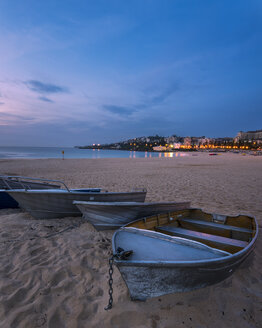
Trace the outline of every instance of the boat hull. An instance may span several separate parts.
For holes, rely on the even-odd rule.
[[[206,213],[198,209],[191,209],[169,213],[165,213],[159,216],[154,216],[137,220],[116,231],[112,239],[112,245],[115,264],[118,268],[128,288],[132,300],[142,300],[167,294],[194,290],[218,283],[229,277],[252,252],[255,246],[258,234],[258,225],[254,217],[242,215],[234,217]],[[173,231],[184,231],[184,238],[178,235],[161,233],[160,227],[173,227]],[[187,229],[180,227],[183,222],[191,223],[191,227]],[[194,231],[200,237],[200,241],[192,239]],[[238,245],[238,249],[234,249],[233,245]]]
[[[148,263],[144,264],[140,263],[134,264],[131,263],[115,262],[129,290],[131,300],[135,300],[144,301],[149,298],[161,296],[167,294],[183,292],[186,292],[216,284],[231,276],[234,272],[250,253],[237,259],[228,258],[219,263],[190,265],[186,264],[181,265],[177,264],[155,263],[150,264]]]
[[[9,195],[13,197],[19,204],[19,206],[31,214],[35,219],[51,219],[75,216],[81,216],[81,212],[72,202],[76,200],[81,201],[111,202],[110,201],[125,201],[144,202],[146,195],[146,191],[136,192],[117,193],[103,192],[95,192],[73,191],[69,192],[65,190],[49,190],[45,191],[27,190],[29,191],[21,190],[8,190]]]
[[[5,191],[1,190],[0,193],[0,209],[11,208],[17,208],[19,207],[18,202],[14,200],[14,198],[7,194]]]
[[[170,211],[182,210],[190,207],[190,202],[156,203],[120,203],[116,202],[108,203],[84,202],[75,202],[76,205],[80,210],[83,214],[83,217],[87,220],[98,230],[117,229],[126,224],[136,219],[161,213],[165,212]]]
[[[12,189],[21,189],[25,188],[30,189],[39,189],[43,190],[48,189],[58,189],[61,187],[58,185],[45,183],[20,180],[16,180],[8,178],[4,176],[0,176],[0,209],[11,208],[18,208],[19,206],[18,202],[10,195],[6,192],[7,190]]]

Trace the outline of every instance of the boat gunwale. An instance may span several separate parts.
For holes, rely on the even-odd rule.
[[[148,206],[153,205],[151,206],[160,205],[175,205],[182,204],[180,205],[189,204],[190,207],[190,201],[184,201],[186,202],[181,201],[175,202],[101,202],[83,201],[74,201],[74,204],[84,205],[88,205],[95,206],[99,205],[107,207],[112,206],[117,206],[121,207],[128,206]],[[189,207],[185,209],[192,209]],[[135,222],[133,221],[128,224]]]
[[[230,255],[224,257],[206,260],[183,261],[142,261],[122,260],[114,259],[115,264],[120,267],[123,266],[133,266],[144,267],[142,266],[151,267],[198,267],[198,269],[203,270],[205,269],[203,266],[205,265],[206,266],[214,264],[224,264],[224,265],[228,264],[228,266],[233,265],[237,264],[236,263],[244,261],[244,260],[249,254],[252,251],[253,247],[248,249],[246,247],[244,256],[241,257],[242,254],[237,253]],[[212,269],[216,271],[220,270],[225,269],[225,266],[221,266],[221,268],[216,268]],[[232,259],[237,259],[239,256],[239,261],[235,262],[232,262]],[[212,270],[209,266],[206,269],[207,269]],[[235,255],[237,254],[238,256]]]
[[[213,264],[228,263],[235,259],[240,258],[244,260],[254,248],[254,245],[257,240],[258,234],[259,229],[257,221],[255,217],[251,215],[239,214],[235,216],[227,216],[233,218],[237,218],[241,216],[246,216],[253,219],[255,224],[256,232],[250,243],[245,247],[241,250],[233,254],[224,257],[212,259],[203,260],[185,261],[162,261],[156,260],[148,261],[126,260],[121,260],[114,258],[115,263],[120,266],[168,266],[166,267],[173,266],[190,266],[188,267],[197,266],[200,264],[207,264],[205,265]],[[117,233],[121,231],[121,228],[115,232],[112,238],[112,244],[113,254],[116,254],[115,240]],[[127,226],[133,223],[143,220],[145,218],[140,218],[129,223],[122,228],[128,228]],[[205,212],[198,208],[190,208],[190,210],[201,210],[204,214],[208,214],[213,215],[214,213]],[[178,237],[171,236],[169,238],[179,238],[184,239],[186,238]],[[137,228],[137,229],[150,231],[151,230]],[[167,235],[159,232],[165,236],[170,236]],[[237,262],[233,262],[231,264],[233,265]],[[154,215],[150,217],[154,217]]]
[[[77,190],[81,190],[81,188],[77,188],[79,189],[69,189],[70,191],[65,190],[67,189],[45,189],[41,190],[33,189],[25,190],[27,189],[18,189],[4,190],[0,190],[9,193],[16,193],[35,194],[67,194],[82,195],[86,193],[82,191],[74,191]],[[85,192],[89,194],[87,195],[95,195],[100,194],[109,195],[113,195],[122,194],[120,195],[127,194],[145,194],[148,192],[144,191],[140,191],[120,192],[107,192],[103,191],[91,192],[87,191]],[[95,189],[97,188],[82,188],[82,190]]]

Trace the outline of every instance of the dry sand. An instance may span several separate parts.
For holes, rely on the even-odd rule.
[[[96,232],[93,227],[80,218],[53,220],[35,220],[28,214],[19,210],[0,210],[0,327],[56,327],[109,327],[120,328],[137,327],[168,328],[183,327],[262,327],[262,235],[258,239],[254,256],[241,266],[232,277],[217,285],[191,292],[167,295],[142,302],[130,302],[128,291],[117,269],[114,272],[114,302],[112,311],[103,311],[108,301],[108,258],[111,252],[111,242],[112,232]],[[197,156],[189,156],[174,158],[116,159],[84,159],[6,160],[0,160],[0,174],[8,174],[50,178],[63,180],[71,187],[102,187],[114,191],[130,190],[134,187],[144,187],[148,188],[147,201],[191,201],[191,206],[203,208],[205,211],[233,215],[244,213],[256,216],[260,227],[262,223],[262,157],[244,156],[237,154],[223,154],[219,156],[210,156],[198,153]]]

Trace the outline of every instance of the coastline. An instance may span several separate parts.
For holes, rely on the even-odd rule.
[[[230,278],[220,284],[191,292],[167,295],[159,298],[151,299],[144,303],[131,302],[124,282],[117,269],[114,270],[114,302],[112,311],[104,311],[108,298],[108,258],[111,252],[111,242],[112,232],[96,232],[93,227],[80,218],[56,220],[34,220],[26,213],[20,210],[0,210],[1,265],[0,294],[0,317],[3,327],[128,327],[144,327],[165,328],[178,327],[259,327],[261,316],[261,284],[262,256],[259,250],[262,246],[262,239],[259,234],[253,261],[249,260]],[[70,188],[93,187],[101,187],[113,191],[126,191],[136,187],[147,187],[147,201],[191,201],[191,206],[201,208],[205,211],[231,215],[246,214],[256,217],[260,228],[262,224],[262,213],[261,198],[262,192],[261,157],[237,154],[225,153],[219,156],[210,156],[206,153],[197,153],[198,156],[184,156],[173,159],[168,157],[155,158],[73,159],[0,159],[0,173],[63,180]],[[69,226],[73,229],[64,232]],[[47,237],[56,232],[55,236]]]
[[[89,149],[81,149],[70,147],[69,148],[63,147],[0,147],[0,159],[37,159],[60,158],[64,157],[62,152],[64,150],[64,156],[66,159],[72,158],[76,158],[80,159],[87,158],[123,158],[138,157],[142,158],[147,156],[156,157],[161,156],[161,154],[165,154],[165,152],[157,152],[153,151],[151,152],[143,151],[115,150],[109,149],[111,150]],[[176,152],[183,154],[182,150],[181,152]]]
[[[261,151],[242,150],[208,149],[204,150],[200,149],[196,150],[190,149],[178,149],[162,151],[125,150],[123,149],[82,149],[74,147],[2,147],[0,149],[0,159],[34,159],[63,158],[63,155],[66,159],[73,158],[81,159],[86,158],[132,158],[136,157],[140,158],[153,157],[166,157],[189,156],[196,156],[203,153],[212,153],[223,154],[225,153],[238,154],[262,155]]]

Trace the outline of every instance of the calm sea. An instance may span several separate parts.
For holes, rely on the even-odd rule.
[[[67,158],[139,158],[162,157],[174,157],[187,156],[188,154],[183,153],[179,152],[169,153],[140,152],[130,151],[108,150],[99,150],[85,149],[54,147],[0,147],[0,159],[31,158],[62,158],[62,151],[64,151],[64,157]]]

